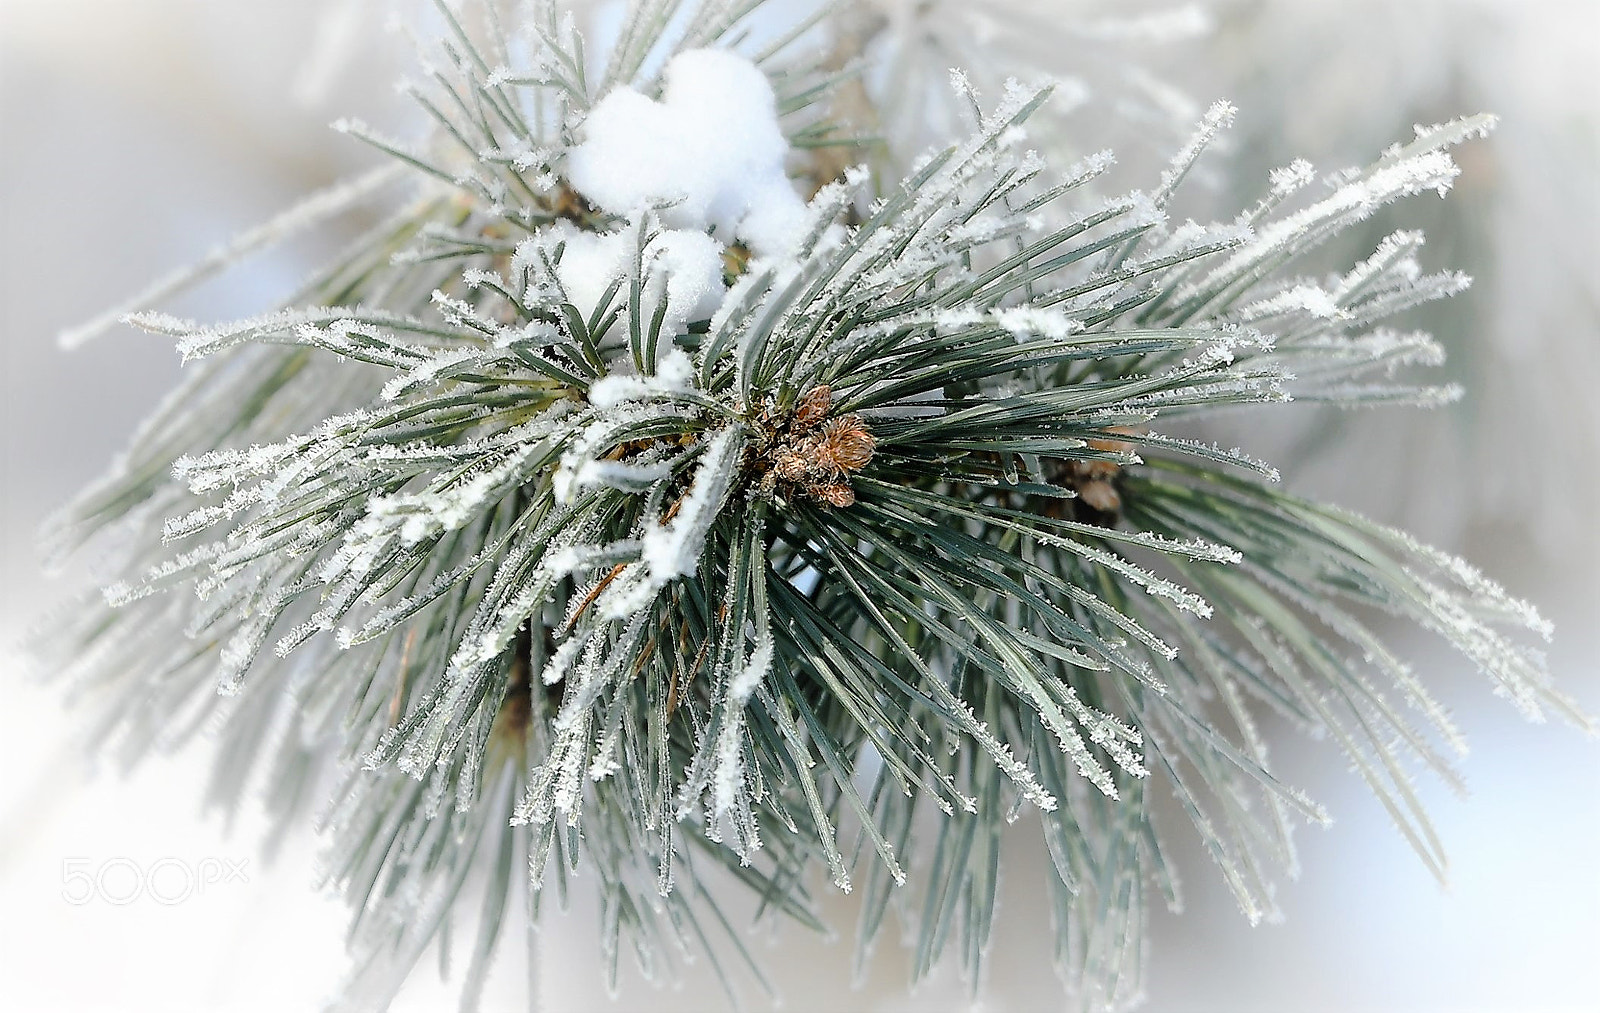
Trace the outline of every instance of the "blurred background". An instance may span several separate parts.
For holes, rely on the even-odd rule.
[[[1235,131],[1186,211],[1227,217],[1253,199],[1269,169],[1304,155],[1325,171],[1363,161],[1416,124],[1487,109],[1503,116],[1496,136],[1462,150],[1463,179],[1448,201],[1419,197],[1350,240],[1347,257],[1402,224],[1429,230],[1428,266],[1466,269],[1478,285],[1420,322],[1438,332],[1470,397],[1450,410],[1303,417],[1290,427],[1246,426],[1250,448],[1280,463],[1292,488],[1338,500],[1467,556],[1556,621],[1552,669],[1590,712],[1600,711],[1600,95],[1600,4],[1578,0],[1216,0],[1209,34],[1151,48],[1148,67],[1197,103],[1227,96],[1242,108]],[[372,155],[324,126],[344,114],[402,130],[408,117],[391,90],[406,49],[389,34],[367,41],[382,0],[0,0],[0,492],[0,642],[11,645],[71,588],[71,575],[46,576],[36,533],[49,512],[99,471],[179,371],[167,341],[121,328],[76,353],[59,352],[54,338],[313,189],[372,164]],[[1283,775],[1329,806],[1335,826],[1301,833],[1303,876],[1283,889],[1287,922],[1250,929],[1197,845],[1179,853],[1189,909],[1156,915],[1148,988],[1150,1013],[1540,1011],[1600,1009],[1600,746],[1567,727],[1526,725],[1467,665],[1418,634],[1400,641],[1469,734],[1468,799],[1421,784],[1453,859],[1450,888],[1440,890],[1330,747],[1278,737]],[[9,645],[0,665],[0,1008],[19,1010],[313,1010],[334,990],[343,968],[344,906],[311,890],[317,848],[309,833],[288,837],[270,864],[259,846],[266,827],[248,804],[233,827],[199,812],[206,757],[188,752],[124,773],[91,769],[59,688],[36,684]],[[528,981],[546,1010],[701,1010],[719,1003],[701,966],[664,994],[632,977],[609,999],[594,967],[595,914],[578,901],[568,918],[547,922],[532,952],[507,945],[485,998],[486,1010],[524,1009]],[[849,930],[830,943],[786,931],[763,949],[791,1010],[965,1010],[964,988],[947,972],[907,995],[905,955],[884,942],[862,989],[848,987]],[[983,1010],[1060,1009],[1036,883],[1049,872],[1043,850],[1024,832],[1012,844]],[[327,239],[294,244],[223,276],[170,310],[203,318],[247,314],[287,294],[332,247]],[[423,965],[395,1009],[450,1009],[452,987]],[[1095,149],[1093,100],[1073,115]],[[854,924],[848,899],[829,910],[840,926]],[[1024,0],[989,0],[997,16]],[[1054,0],[1064,17],[1085,4]]]

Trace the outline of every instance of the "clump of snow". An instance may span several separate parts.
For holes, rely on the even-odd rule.
[[[725,293],[722,251],[719,245],[704,233],[688,231],[667,231],[655,238],[644,253],[649,266],[645,296],[652,307],[660,298],[659,286],[666,285],[667,320],[679,322],[707,319],[718,309]],[[680,327],[672,326],[667,333],[675,333]]]
[[[764,679],[771,665],[774,647],[769,633],[760,637],[755,648],[743,667],[728,680],[728,695],[730,700],[741,706],[747,702]]]
[[[675,348],[667,352],[658,363],[654,375],[646,376],[614,372],[596,381],[590,388],[589,399],[596,407],[608,408],[627,400],[644,400],[690,389],[692,385],[693,365],[687,354]]]
[[[1050,339],[1063,339],[1084,329],[1083,323],[1056,309],[1026,305],[1020,305],[994,311],[993,316],[998,324],[1019,338],[1041,336]]]
[[[709,232],[721,241],[743,240],[758,257],[782,257],[804,237],[808,223],[806,207],[783,171],[788,144],[779,126],[775,95],[765,75],[750,61],[726,51],[702,49],[679,53],[664,69],[662,98],[658,102],[629,87],[616,88],[595,105],[583,123],[583,141],[569,152],[567,169],[572,185],[593,203],[609,213],[630,217],[643,206],[672,203],[661,211],[662,220],[671,228]]]
[[[720,245],[702,232],[669,229],[652,237],[644,250],[641,318],[648,325],[664,297],[667,302],[661,332],[667,335],[680,333],[687,322],[706,319],[715,313],[725,293]],[[615,281],[628,276],[638,240],[632,229],[614,233],[584,232],[564,222],[552,229],[551,239],[565,244],[556,272],[568,298],[586,319],[591,316]],[[626,282],[613,299],[627,304]]]
[[[671,580],[696,573],[706,533],[710,528],[735,477],[743,446],[742,431],[735,426],[723,430],[710,440],[690,491],[681,501],[676,516],[667,524],[648,523],[641,539],[641,557],[655,586],[663,586]]]
[[[749,700],[764,679],[771,666],[774,646],[770,633],[762,633],[753,651],[742,667],[729,679],[727,690],[729,707],[717,743],[717,763],[713,793],[713,812],[719,819],[733,810],[743,783],[743,740],[744,712]]]

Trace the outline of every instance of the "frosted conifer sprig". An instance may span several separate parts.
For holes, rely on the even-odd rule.
[[[108,739],[132,755],[208,724],[221,729],[214,798],[230,806],[258,779],[284,821],[319,803],[332,843],[325,869],[356,909],[350,1006],[381,1007],[470,893],[481,912],[463,1002],[472,1006],[517,877],[528,874],[533,913],[581,867],[602,898],[601,957],[610,980],[624,949],[654,972],[687,948],[704,950],[729,984],[760,967],[704,883],[707,861],[753,889],[768,911],[816,928],[812,869],[862,894],[861,953],[881,929],[893,893],[906,889],[919,977],[953,946],[975,986],[992,921],[1001,830],[1028,810],[1051,854],[1058,954],[1086,1007],[1120,1008],[1138,996],[1148,890],[1179,901],[1150,813],[1153,793],[1172,790],[1250,918],[1272,914],[1272,870],[1293,868],[1292,825],[1327,815],[1274,775],[1252,714],[1265,706],[1337,742],[1432,870],[1445,860],[1405,772],[1417,760],[1447,776],[1459,737],[1415,673],[1381,642],[1371,617],[1397,613],[1447,638],[1532,717],[1554,709],[1581,721],[1515,631],[1549,634],[1539,615],[1464,564],[1376,524],[1275,490],[1271,465],[1184,435],[1194,416],[1239,405],[1437,403],[1452,392],[1390,378],[1398,367],[1437,361],[1434,344],[1382,321],[1464,283],[1419,268],[1420,236],[1398,233],[1341,276],[1317,280],[1296,273],[1308,251],[1394,200],[1451,186],[1450,146],[1489,126],[1483,118],[1431,127],[1308,199],[1304,166],[1273,176],[1267,197],[1232,223],[1170,225],[1164,205],[1230,112],[1219,105],[1151,190],[1106,200],[1087,193],[1110,159],[1057,169],[1027,147],[1027,125],[1049,94],[1011,82],[989,101],[956,81],[980,112],[975,132],[927,155],[898,182],[847,172],[805,199],[784,174],[791,152],[817,139],[827,69],[781,45],[742,56],[741,6],[638,3],[595,81],[576,30],[548,4],[510,24],[485,5],[473,27],[439,4],[450,30],[415,96],[438,127],[414,149],[345,124],[416,176],[416,191],[290,307],[215,327],[144,314],[133,321],[176,337],[196,372],[66,520],[69,538],[115,530],[128,550],[125,575],[84,617],[74,678],[106,704]]]
[[[1091,0],[847,0],[829,25],[833,42],[826,64],[845,73],[830,102],[830,114],[845,127],[881,138],[871,156],[897,175],[928,146],[942,144],[968,129],[976,108],[970,93],[939,88],[936,82],[954,66],[979,89],[996,93],[1011,76],[1054,80],[1056,97],[1034,119],[1035,144],[1052,159],[1076,158],[1110,144],[1135,149],[1121,153],[1158,163],[1172,146],[1182,142],[1204,109],[1162,74],[1175,46],[1210,35],[1215,17],[1206,4],[1175,0],[1136,4]],[[1092,131],[1076,129],[1075,118],[1098,116]],[[839,160],[826,150],[818,154],[826,162]]]

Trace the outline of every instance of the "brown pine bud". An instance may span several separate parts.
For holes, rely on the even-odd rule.
[[[806,430],[820,423],[827,413],[832,403],[831,388],[825,384],[810,389],[800,399],[794,417],[794,427],[798,430]]]
[[[1095,480],[1081,484],[1077,489],[1080,500],[1090,507],[1103,513],[1115,513],[1121,506],[1120,495],[1114,486],[1109,481]]]
[[[1106,480],[1119,473],[1120,467],[1114,462],[1099,460],[1084,460],[1074,462],[1075,466],[1074,471],[1079,478],[1089,481]]]
[[[786,449],[779,453],[774,462],[774,470],[778,477],[786,481],[800,481],[809,469],[807,460],[801,453],[791,449]]]
[[[860,418],[852,414],[832,420],[823,427],[822,457],[842,471],[857,471],[864,467],[872,458],[875,446],[875,440]]]
[[[853,505],[856,501],[856,496],[852,487],[847,481],[834,481],[836,482],[814,484],[807,487],[806,493],[835,507],[843,508]]]

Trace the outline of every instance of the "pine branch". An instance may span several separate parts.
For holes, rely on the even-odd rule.
[[[1446,863],[1405,771],[1413,760],[1453,777],[1434,738],[1459,751],[1459,736],[1417,675],[1380,641],[1372,618],[1395,614],[1444,636],[1531,717],[1552,709],[1583,723],[1518,634],[1549,635],[1539,615],[1463,563],[1366,520],[1279,492],[1271,465],[1184,435],[1192,418],[1240,405],[1437,403],[1451,392],[1393,377],[1399,368],[1438,362],[1438,346],[1382,322],[1465,285],[1460,275],[1422,273],[1419,235],[1399,232],[1344,275],[1318,283],[1295,272],[1318,246],[1397,199],[1452,184],[1450,147],[1489,128],[1482,117],[1429,129],[1306,201],[1307,167],[1294,166],[1237,222],[1172,227],[1163,208],[1230,114],[1215,108],[1149,192],[1097,197],[1109,157],[1058,171],[1025,144],[1050,90],[1009,83],[991,106],[958,76],[977,128],[889,181],[851,170],[803,201],[783,173],[840,81],[824,56],[779,63],[803,32],[753,62],[735,54],[743,5],[638,3],[595,82],[577,31],[545,3],[525,23],[531,62],[493,25],[482,38],[442,2],[450,32],[416,96],[437,126],[423,147],[360,135],[418,176],[417,191],[289,307],[214,327],[143,313],[132,322],[174,337],[200,370],[63,522],[66,542],[112,534],[127,548],[126,577],[83,615],[72,675],[107,701],[107,738],[132,755],[205,719],[224,722],[214,798],[233,805],[258,769],[292,821],[305,784],[332,775],[328,876],[352,901],[353,1007],[381,1008],[484,870],[466,1006],[503,927],[509,880],[528,861],[535,908],[580,865],[601,891],[602,963],[611,981],[625,945],[651,970],[701,948],[723,975],[759,970],[704,881],[712,868],[745,884],[769,913],[821,929],[808,889],[814,867],[844,891],[862,885],[862,954],[901,883],[916,884],[915,975],[953,949],[976,988],[992,922],[1002,828],[1032,809],[1052,858],[1058,955],[1088,1007],[1121,1007],[1137,994],[1149,887],[1180,901],[1149,812],[1152,791],[1172,790],[1251,920],[1273,913],[1272,878],[1293,863],[1292,826],[1327,814],[1273,772],[1255,720],[1263,706],[1337,742],[1432,870]]]

